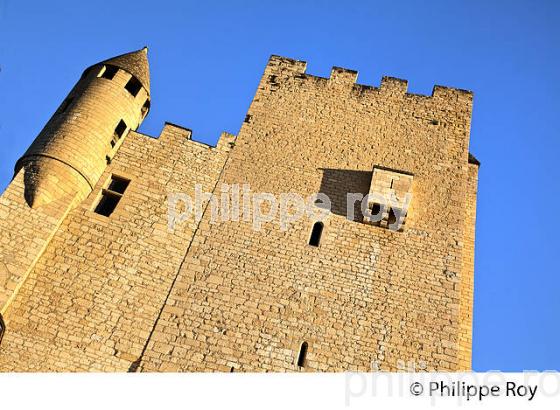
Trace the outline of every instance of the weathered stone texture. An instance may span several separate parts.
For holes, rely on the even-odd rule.
[[[127,370],[140,355],[184,255],[185,245],[189,243],[196,226],[187,223],[170,233],[167,228],[167,194],[181,191],[194,195],[194,184],[200,183],[208,190],[212,190],[226,156],[225,152],[189,140],[191,132],[167,124],[158,140],[132,132],[127,137],[111,165],[107,167],[92,195],[68,215],[54,236],[49,246],[11,305],[6,316],[9,329],[1,345],[0,368],[6,370]],[[129,178],[131,182],[124,197],[110,218],[95,214],[92,210],[101,187],[112,174]]]
[[[477,165],[469,163],[469,140],[472,99],[471,92],[436,86],[431,96],[409,94],[405,80],[384,77],[379,88],[356,84],[357,72],[334,67],[330,79],[306,75],[304,62],[273,56],[270,60],[237,138],[224,133],[215,149],[190,140],[190,131],[167,123],[158,140],[130,131],[109,165],[104,165],[90,193],[82,200],[73,198],[32,209],[23,200],[23,178],[21,170],[0,200],[0,225],[11,232],[1,243],[0,254],[16,272],[28,272],[13,280],[0,278],[7,331],[0,347],[0,370],[113,371],[315,371],[370,370],[374,364],[383,370],[396,370],[404,364],[432,370],[470,370]],[[256,231],[251,222],[212,220],[209,206],[199,224],[190,219],[171,232],[167,226],[167,194],[179,192],[194,195],[195,184],[202,184],[205,191],[220,193],[221,184],[249,184],[253,192],[313,194],[321,191],[332,199],[332,211],[326,219],[319,247],[307,245],[314,220],[303,218],[282,231],[276,219]],[[402,232],[362,223],[357,202],[354,219],[346,219],[346,193],[369,194],[374,166],[411,175],[412,202]],[[108,218],[92,212],[112,174],[132,180],[115,212]],[[303,341],[309,346],[305,367],[297,367],[297,355]],[[19,217],[24,228],[19,234],[13,218]],[[18,292],[10,291],[19,282]]]
[[[354,72],[334,68],[330,80],[304,74],[304,62],[272,57],[248,113],[251,121],[244,123],[220,181],[226,183],[249,183],[253,192],[295,192],[305,195],[323,191],[336,201],[350,191],[367,194],[374,164],[414,174],[413,199],[405,231],[397,232],[351,221],[334,211],[326,222],[320,248],[306,245],[312,222],[304,219],[283,233],[272,223],[256,233],[248,223],[209,223],[208,214],[201,224],[142,363],[142,370],[226,370],[231,367],[246,371],[295,370],[298,349],[303,340],[309,343],[308,370],[369,370],[374,360],[381,369],[394,370],[403,362],[425,363],[428,369],[459,370],[459,342],[461,325],[460,294],[464,250],[465,226],[468,180],[468,146],[472,99],[471,93],[435,86],[432,97],[406,94],[406,82],[385,77],[379,89],[356,85]]]

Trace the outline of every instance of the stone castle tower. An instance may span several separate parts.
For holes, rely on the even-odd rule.
[[[384,77],[379,88],[357,84],[357,72],[334,67],[328,79],[305,74],[306,63],[272,55],[237,137],[223,132],[215,148],[192,140],[190,130],[166,122],[158,139],[136,132],[150,108],[150,81],[146,48],[95,64],[87,70],[16,165],[14,177],[0,199],[0,371],[332,371],[383,369],[471,370],[475,215],[478,163],[468,150],[473,96],[469,91],[436,86],[431,96],[408,94],[406,81]],[[250,186],[250,191],[268,193],[325,194],[331,201],[330,213],[321,221],[301,217],[284,230],[272,219],[257,230],[249,219],[216,220],[206,201],[200,221],[193,218],[169,228],[169,197],[177,192],[195,198],[197,185],[208,193],[224,193],[224,186]],[[348,207],[348,194],[388,194],[411,197],[408,210],[386,207],[376,223],[359,216],[360,201]],[[380,204],[367,202],[371,210]],[[388,229],[397,221],[400,229]]]

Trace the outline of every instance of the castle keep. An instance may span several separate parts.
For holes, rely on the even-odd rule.
[[[478,163],[469,152],[472,93],[436,85],[431,96],[408,94],[406,81],[384,76],[378,88],[356,83],[357,72],[334,67],[328,79],[305,74],[306,63],[272,55],[237,136],[223,132],[215,148],[192,140],[189,129],[166,123],[157,139],[136,131],[150,109],[150,80],[146,48],[98,63],[87,69],[15,167],[14,178],[0,198],[0,371],[340,371],[399,370],[404,365],[416,369],[461,371],[471,369],[474,245]],[[168,228],[168,197],[176,192],[195,196],[195,186],[202,186],[205,192],[219,192],[223,185],[248,185],[253,192],[310,194],[323,193],[332,201],[329,215],[320,222],[302,217],[283,230],[272,220],[256,230],[250,221],[215,220],[207,205],[200,220],[190,219]],[[348,217],[348,193],[410,195],[409,209],[384,208],[378,221],[363,220],[358,200],[353,217]],[[370,210],[379,206],[375,201],[367,203]],[[397,221],[400,229],[388,229]]]

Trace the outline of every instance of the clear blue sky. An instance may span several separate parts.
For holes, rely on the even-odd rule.
[[[559,327],[560,301],[560,220],[554,207],[560,198],[560,23],[560,2],[548,1],[330,1],[158,1],[33,1],[0,0],[0,190],[4,188],[11,178],[14,163],[32,141],[86,67],[101,60],[148,45],[151,66],[152,110],[139,131],[157,136],[166,120],[192,129],[196,140],[214,144],[221,130],[237,133],[270,53],[306,60],[310,74],[328,76],[332,65],[359,70],[359,83],[378,85],[382,74],[408,79],[410,92],[430,94],[434,83],[473,90],[475,97],[470,149],[482,163],[480,171],[476,250],[473,366],[475,370],[560,369]]]

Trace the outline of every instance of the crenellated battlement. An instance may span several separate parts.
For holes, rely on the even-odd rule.
[[[193,144],[213,150],[223,151],[228,152],[233,146],[237,135],[224,131],[221,133],[215,146],[210,144],[195,140],[192,137],[193,132],[189,128],[166,121],[162,129],[157,137],[135,131],[132,135],[135,135],[155,143],[166,144]]]
[[[425,97],[439,99],[443,99],[449,101],[459,101],[472,104],[473,91],[458,88],[439,85],[434,85],[431,95],[426,95],[408,92],[408,81],[403,79],[386,76],[382,77],[379,87],[358,83],[358,71],[335,66],[331,70],[330,77],[327,78],[306,73],[307,62],[283,57],[276,55],[272,55],[266,67],[264,79],[268,82],[278,84],[280,79],[293,77],[299,80],[308,79],[320,83],[342,87],[350,87],[359,90],[362,94],[370,92],[380,93],[386,95],[404,95],[418,97]]]

